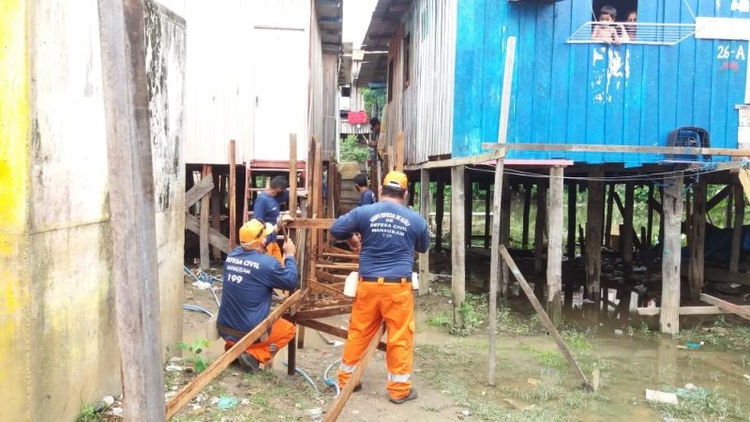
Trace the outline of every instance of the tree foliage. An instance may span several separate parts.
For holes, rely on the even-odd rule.
[[[369,156],[369,151],[367,147],[360,144],[356,135],[351,134],[341,141],[340,155],[342,162],[350,162],[365,163]]]

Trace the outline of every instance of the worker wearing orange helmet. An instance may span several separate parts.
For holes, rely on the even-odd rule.
[[[217,329],[226,342],[225,350],[229,349],[246,334],[269,316],[273,288],[292,290],[297,287],[297,269],[294,256],[296,251],[294,243],[288,238],[283,245],[284,265],[266,252],[267,235],[273,230],[272,226],[257,219],[252,219],[243,225],[239,232],[240,246],[230,251],[225,262],[223,278],[223,294],[217,320]],[[251,345],[238,358],[239,363],[252,372],[258,371],[261,365],[272,359],[276,352],[287,345],[295,335],[295,325],[285,319],[277,319],[265,337]]]
[[[358,207],[337,219],[329,231],[334,238],[347,241],[352,250],[361,252],[359,260],[359,281],[349,323],[348,337],[344,347],[341,365],[338,375],[339,386],[343,387],[356,369],[379,326],[385,320],[387,332],[386,360],[388,372],[387,387],[391,402],[398,404],[418,398],[417,390],[412,387],[413,339],[415,330],[413,292],[411,282],[415,251],[426,252],[429,246],[429,235],[427,223],[423,217],[405,206],[407,195],[407,176],[401,172],[394,171],[387,173],[380,191],[380,202],[363,207]]]

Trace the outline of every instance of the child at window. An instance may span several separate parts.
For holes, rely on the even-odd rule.
[[[629,41],[629,37],[623,25],[615,22],[617,14],[616,8],[605,4],[600,10],[598,21],[601,24],[595,24],[592,33],[592,40],[597,40],[605,42],[609,44],[620,44]]]

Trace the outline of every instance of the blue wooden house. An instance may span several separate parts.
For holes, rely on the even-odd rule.
[[[671,172],[669,181],[649,186],[649,201],[659,202],[672,195],[682,196],[676,186],[689,161],[723,162],[723,169],[739,168],[731,165],[734,152],[707,157],[666,155],[654,147],[685,146],[733,150],[750,148],[750,75],[747,62],[750,51],[750,0],[665,0],[379,0],[364,42],[365,56],[357,83],[387,82],[388,93],[381,131],[390,168],[403,164],[414,180],[429,181],[440,183],[451,183],[453,193],[478,181],[488,193],[493,182],[482,173],[493,169],[494,150],[485,148],[506,132],[505,144],[532,144],[526,148],[508,148],[506,168],[522,167],[540,173],[539,179],[518,181],[546,195],[551,168],[565,166],[565,175],[590,176],[588,180],[565,179],[569,197],[575,196],[577,186],[588,191],[586,243],[595,246],[586,252],[587,294],[598,301],[600,266],[597,250],[603,244],[602,231],[608,237],[613,212],[603,210],[616,194],[612,175]],[[694,248],[702,247],[701,228],[704,224],[707,176],[693,188],[691,209],[700,216],[690,225]],[[703,282],[702,259],[691,259],[690,294],[698,295]],[[574,258],[577,226],[574,207],[568,207],[568,255]],[[471,245],[471,235],[451,225],[452,247]],[[627,193],[621,212],[631,242],[632,195]],[[618,12],[613,23],[596,22],[603,6],[613,6]],[[736,174],[727,170],[710,183],[739,184]],[[660,229],[660,245],[668,243],[665,235],[679,242],[679,226],[674,233]],[[598,27],[613,31],[619,36],[606,40],[595,36]],[[508,110],[500,110],[504,84],[510,87]],[[709,203],[729,205],[732,188]],[[397,150],[398,132],[404,132],[403,152]],[[505,62],[514,60],[511,74],[505,74]],[[574,151],[579,146],[597,147],[589,152]],[[507,117],[507,127],[500,128],[501,114]],[[467,211],[465,227],[471,227],[471,213]],[[513,54],[509,54],[509,39],[515,39]],[[643,243],[651,244],[651,226]],[[542,218],[535,226],[552,225]],[[682,208],[668,210],[679,217]],[[547,214],[563,213],[550,207]],[[537,247],[546,237],[537,235]],[[626,21],[632,11],[636,13],[630,23]],[[532,225],[524,214],[524,226]],[[638,153],[625,152],[637,146]]]

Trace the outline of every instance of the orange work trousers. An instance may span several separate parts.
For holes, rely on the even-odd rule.
[[[296,331],[294,324],[284,319],[279,319],[273,324],[267,339],[262,341],[251,344],[245,351],[253,356],[261,363],[265,364],[273,358],[277,351],[282,349],[294,338]],[[236,342],[231,340],[226,340],[224,348],[225,351],[229,350]]]
[[[388,371],[387,388],[392,399],[400,399],[408,395],[412,386],[411,377],[413,361],[413,340],[415,329],[412,284],[365,282],[359,281],[349,323],[348,337],[343,350],[342,362],[338,375],[338,385],[343,388],[350,376],[356,369],[381,323],[385,320],[387,333],[386,363]]]

